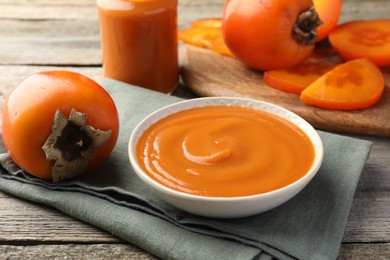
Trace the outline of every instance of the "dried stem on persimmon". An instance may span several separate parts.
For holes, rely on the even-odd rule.
[[[77,175],[83,172],[87,166],[92,155],[92,148],[101,146],[106,144],[111,135],[112,130],[103,131],[98,129],[94,129],[92,126],[86,125],[86,114],[78,112],[72,108],[69,118],[66,118],[58,109],[55,115],[52,127],[52,131],[46,141],[42,148],[45,153],[47,159],[55,162],[52,168],[52,178],[54,183]]]
[[[311,45],[315,44],[317,37],[317,35],[316,28],[323,23],[320,20],[318,15],[314,8],[314,5],[307,10],[299,15],[296,22],[293,27],[293,38],[305,45]]]

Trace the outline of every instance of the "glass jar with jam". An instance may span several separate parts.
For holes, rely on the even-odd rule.
[[[103,72],[104,76],[131,84],[166,93],[170,92],[174,89],[178,82],[179,75],[178,54],[177,25],[177,0],[97,0],[97,4],[99,16],[102,52],[103,58]]]

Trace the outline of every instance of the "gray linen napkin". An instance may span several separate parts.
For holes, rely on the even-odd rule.
[[[113,97],[118,109],[121,126],[119,139],[116,147],[108,159],[95,172],[55,185],[32,177],[20,170],[10,159],[7,154],[0,154],[0,190],[28,200],[52,206],[74,217],[99,227],[164,259],[335,259],[338,254],[347,218],[357,183],[371,147],[369,142],[323,132],[319,132],[324,145],[324,160],[320,171],[304,190],[288,202],[271,211],[251,217],[225,220],[200,217],[183,212],[165,203],[143,185],[130,166],[127,154],[128,139],[134,126],[146,115],[162,106],[181,100],[176,97],[169,96],[111,80],[105,79],[101,83]]]

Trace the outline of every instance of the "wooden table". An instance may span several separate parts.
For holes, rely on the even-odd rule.
[[[75,0],[71,1],[55,0],[0,0],[0,92],[0,104],[4,102],[4,97],[9,90],[25,77],[35,72],[50,69],[65,69],[80,72],[96,80],[102,77],[98,19],[94,0]],[[0,192],[0,258],[5,259],[11,258],[36,259],[46,258],[97,259],[106,259],[111,258],[151,259],[155,257],[139,249],[104,231],[72,218],[54,209],[24,201]],[[362,174],[355,196],[344,235],[339,258],[344,259],[390,259],[390,138],[354,136],[374,142],[371,154]],[[340,22],[356,19],[390,18],[390,0],[344,0]],[[179,28],[188,27],[191,21],[195,19],[220,16],[224,0],[179,0]],[[0,144],[0,150],[4,152],[4,147]],[[183,87],[176,93],[183,93]]]

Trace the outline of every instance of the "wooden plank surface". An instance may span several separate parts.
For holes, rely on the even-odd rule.
[[[314,106],[308,105],[299,98],[299,95],[289,93],[272,88],[266,85],[263,80],[263,72],[250,69],[236,59],[218,54],[208,49],[196,47],[191,45],[185,45],[182,52],[183,60],[182,68],[183,72],[182,76],[185,83],[195,92],[201,96],[228,96],[253,98],[279,105],[292,111],[301,116],[318,129],[349,133],[383,136],[390,137],[390,66],[381,69],[385,80],[385,88],[382,97],[378,103],[366,109],[350,111],[340,111],[318,108]],[[314,63],[321,61],[330,64],[338,64],[342,63],[341,57],[334,51],[329,46],[317,48],[313,55],[306,61]]]
[[[73,244],[64,244],[62,245],[34,245],[22,247],[10,245],[0,245],[0,254],[3,259],[93,259],[95,260],[118,259],[147,260],[159,259],[151,255],[145,254],[145,252],[134,246],[127,244]]]
[[[63,66],[70,65],[96,66],[101,64],[101,59],[98,23],[98,18],[94,0],[81,0],[69,2],[54,0],[16,1],[0,0],[0,17],[1,21],[0,40],[0,64],[59,65]],[[189,27],[191,21],[195,19],[221,16],[224,0],[211,1],[207,0],[186,0],[179,1],[178,12],[178,22],[179,28]],[[339,22],[352,20],[358,17],[364,17],[365,19],[389,17],[388,11],[390,7],[390,0],[377,0],[373,1],[363,0],[352,0],[343,2],[342,15]]]
[[[96,80],[101,78],[101,59],[98,23],[94,0],[76,0],[72,1],[48,0],[0,0],[0,106],[6,93],[26,76],[38,71],[50,69],[66,69],[82,73]],[[150,254],[119,239],[104,231],[65,215],[55,209],[21,200],[0,192],[0,254],[2,259],[83,259],[87,258],[106,259],[114,257],[116,259],[156,259]],[[390,259],[390,152],[390,138],[354,136],[374,142],[372,151],[362,174],[355,196],[345,231],[339,259]],[[344,0],[341,22],[363,17],[367,19],[378,18],[389,18],[390,0]],[[188,27],[192,20],[203,18],[220,16],[224,0],[179,0],[179,28]],[[0,144],[0,151],[5,149]],[[187,90],[177,90],[183,93]]]

